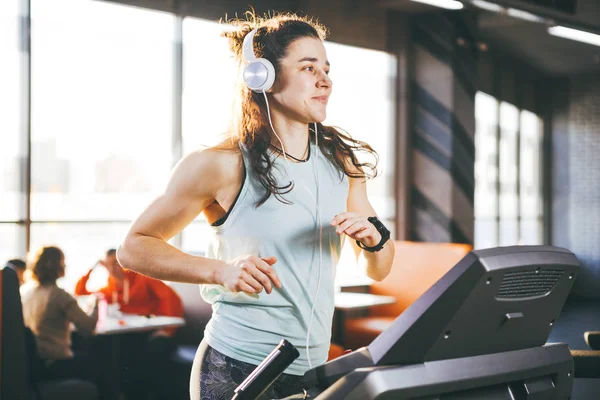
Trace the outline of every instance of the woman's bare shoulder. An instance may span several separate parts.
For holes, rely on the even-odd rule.
[[[241,164],[242,161],[241,152],[238,146],[229,145],[228,141],[218,145],[199,149],[193,151],[184,156],[178,163],[174,171],[174,178],[177,180],[182,179],[195,185],[200,183],[204,186],[211,186],[215,188],[226,184],[240,174]]]
[[[190,164],[203,170],[209,170],[212,172],[228,172],[232,165],[241,162],[241,152],[238,146],[231,145],[228,140],[224,142],[210,147],[198,149],[190,153],[183,158],[182,161]]]

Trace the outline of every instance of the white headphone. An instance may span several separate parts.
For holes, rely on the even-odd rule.
[[[272,63],[268,60],[264,58],[256,58],[253,47],[253,39],[258,29],[254,29],[245,36],[243,43],[243,57],[247,64],[243,72],[243,78],[246,85],[252,90],[259,93],[265,92],[271,88],[275,80],[275,69]]]

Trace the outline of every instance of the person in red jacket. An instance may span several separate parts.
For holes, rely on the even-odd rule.
[[[86,286],[92,271],[98,265],[104,266],[109,273],[108,284],[96,292],[104,295],[108,303],[118,303],[121,312],[148,316],[155,315],[182,317],[184,312],[181,298],[173,289],[161,281],[153,279],[121,267],[116,257],[116,249],[110,249],[106,253],[104,258],[91,268],[89,272],[78,281],[75,290],[75,295],[86,295],[91,293]],[[168,358],[176,346],[172,337],[177,328],[169,328],[147,334],[141,333],[124,334],[120,336],[120,348],[127,350],[121,352],[122,371],[121,376],[123,389],[128,400],[144,399],[149,389],[155,391],[159,399],[168,398],[168,377]]]
[[[122,268],[117,259],[115,249],[111,249],[106,252],[105,258],[95,264],[104,266],[110,274],[107,285],[96,292],[103,293],[109,303],[119,302],[120,310],[125,313],[144,315],[158,315],[183,317],[183,305],[180,297],[173,289],[161,281]],[[74,291],[76,295],[92,294],[86,286],[93,268],[78,281]],[[172,334],[174,330],[166,330]]]

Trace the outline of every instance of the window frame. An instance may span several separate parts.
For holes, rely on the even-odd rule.
[[[489,247],[507,245],[516,245],[523,244],[524,237],[522,226],[526,220],[531,222],[534,218],[524,218],[523,214],[522,169],[521,145],[523,140],[522,125],[523,113],[528,112],[536,116],[538,120],[538,163],[539,173],[537,190],[539,201],[539,212],[535,219],[539,227],[536,244],[543,244],[547,242],[545,230],[546,226],[545,187],[547,178],[543,171],[544,161],[546,157],[545,146],[546,135],[543,118],[534,112],[502,100],[491,94],[481,91],[481,93],[494,99],[496,103],[495,118],[495,168],[497,172],[495,184],[495,208],[493,217],[481,217],[474,213],[474,221],[476,225],[478,221],[490,221],[495,225],[494,240]],[[503,104],[513,107],[517,110],[517,116],[516,131],[512,132],[514,144],[516,176],[516,185],[515,189],[516,199],[516,215],[503,218],[501,199],[503,194],[501,174],[501,143],[506,130],[501,124],[501,109]],[[502,242],[502,225],[514,220],[516,224],[516,237],[510,243]],[[476,176],[474,201],[478,203],[477,194],[478,181]],[[480,248],[476,231],[475,240],[475,248]],[[479,185],[488,183],[479,181]]]

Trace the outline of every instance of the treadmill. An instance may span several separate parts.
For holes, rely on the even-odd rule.
[[[436,400],[475,399],[508,400],[534,400],[571,399],[575,365],[567,344],[546,342],[555,321],[558,317],[579,272],[579,262],[573,253],[565,249],[548,246],[515,246],[472,251],[399,316],[390,327],[367,346],[307,371],[304,377],[309,391],[287,399],[349,400],[390,399]]]

